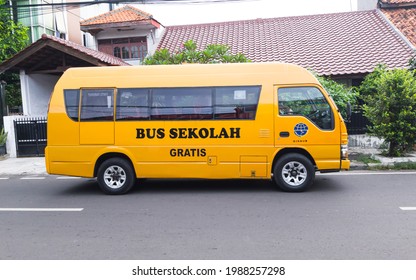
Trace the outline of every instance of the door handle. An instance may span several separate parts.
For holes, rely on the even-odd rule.
[[[290,133],[286,131],[281,131],[283,132],[280,132],[279,136],[280,134],[280,137],[286,138],[290,136]]]

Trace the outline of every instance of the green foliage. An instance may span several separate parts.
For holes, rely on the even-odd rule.
[[[191,40],[187,40],[183,45],[183,49],[175,53],[171,53],[166,49],[157,50],[153,55],[146,58],[143,63],[145,65],[174,64],[193,63],[207,64],[214,63],[234,63],[251,62],[242,54],[231,54],[229,46],[215,44],[209,45],[203,50],[199,50],[195,42]]]
[[[24,48],[28,43],[29,38],[28,37],[27,28],[20,23],[16,23],[12,20],[11,16],[10,9],[5,6],[5,0],[0,0],[0,62],[4,61],[18,52]]]
[[[416,51],[414,55],[409,61],[409,66],[410,70],[416,70]]]
[[[336,104],[340,112],[344,119],[348,118],[347,117],[347,108],[348,104],[354,107],[357,103],[358,92],[353,88],[337,82],[329,78],[321,76],[317,76],[317,78],[321,84],[331,96]]]
[[[0,74],[0,79],[6,82],[5,94],[6,104],[10,107],[14,107],[21,106],[22,104],[21,96],[20,83],[19,75],[15,73],[2,73],[4,74]]]
[[[0,63],[1,63],[21,50],[28,44],[29,40],[27,28],[20,23],[16,23],[12,20],[10,10],[6,5],[5,0],[0,0]],[[7,82],[6,91],[6,104],[10,106],[17,106],[21,105],[20,81],[17,74],[9,73],[0,73],[0,80]]]
[[[5,145],[7,138],[8,133],[4,131],[4,128],[2,128],[0,132],[0,146],[1,146]]]
[[[401,156],[413,148],[416,142],[416,80],[411,70],[403,69],[387,70],[385,66],[380,65],[376,67],[373,73],[368,75],[360,87],[360,92],[365,103],[363,106],[364,114],[372,124],[369,128],[371,134],[385,139],[389,144],[388,156]]]

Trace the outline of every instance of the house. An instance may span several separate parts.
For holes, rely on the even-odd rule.
[[[132,65],[139,65],[149,53],[153,53],[156,48],[164,28],[153,16],[130,5],[125,6],[91,18],[81,21],[80,25],[82,31],[86,32],[92,35],[92,39],[87,40],[86,46],[120,58]]]
[[[16,71],[20,73],[23,110],[25,116],[36,117],[45,117],[50,96],[54,86],[64,71],[70,67],[112,66],[123,66],[130,65],[121,59],[83,46],[66,40],[49,35],[44,34],[40,39],[0,65],[0,73],[7,71]],[[19,116],[6,116],[4,119],[4,126],[9,136],[6,144],[8,152],[11,157],[16,157],[19,149],[19,140],[16,138],[14,121],[22,118]],[[46,142],[46,135],[41,136],[36,133],[39,138],[35,141],[36,147],[41,142]],[[31,143],[30,139],[23,139],[22,144],[25,150],[30,150],[27,146]]]
[[[255,62],[277,61],[294,63],[310,69],[321,75],[330,76],[349,85],[357,85],[361,82],[365,75],[373,71],[377,64],[384,63],[390,68],[402,68],[408,66],[408,61],[413,53],[412,47],[394,27],[389,23],[380,10],[371,10],[342,13],[249,20],[216,23],[173,26],[168,26],[159,44],[158,49],[167,49],[172,52],[178,51],[186,40],[194,40],[201,49],[210,44],[224,44],[230,46],[232,53],[242,53]]]
[[[80,30],[79,17],[80,19],[80,9],[79,0],[72,1],[68,3],[65,1],[52,3],[44,1],[22,0],[9,0],[10,5],[12,10],[12,14],[14,21],[19,22],[28,27],[29,38],[31,43],[35,42],[41,38],[42,34],[46,34],[54,36],[80,44],[82,43],[82,34]]]
[[[50,35],[44,34],[33,44],[0,65],[0,73],[7,71],[15,71],[20,73],[22,96],[23,114],[33,116],[46,116],[46,110],[50,94],[56,82],[66,68],[74,67],[129,65],[137,65],[147,55],[149,51],[153,52],[157,45],[163,26],[149,14],[130,6],[125,6],[80,22],[81,30],[94,35],[93,40],[86,40],[89,48],[77,43]]]

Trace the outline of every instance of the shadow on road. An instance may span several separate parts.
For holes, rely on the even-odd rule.
[[[271,180],[213,180],[191,179],[149,179],[145,180],[138,180],[135,186],[127,195],[137,194],[164,193],[231,193],[235,192],[240,193],[286,193],[279,190]],[[72,181],[71,185],[65,184],[65,193],[73,195],[96,195],[102,194],[99,188],[97,181],[93,179],[83,179],[83,181],[75,183]],[[341,187],[337,183],[336,178],[317,177],[311,188],[303,193],[316,193],[335,192],[340,191]]]

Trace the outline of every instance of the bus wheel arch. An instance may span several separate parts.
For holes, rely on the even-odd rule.
[[[272,165],[273,179],[276,184],[281,190],[289,192],[301,192],[307,189],[313,182],[315,177],[316,165],[310,154],[305,150],[297,148],[290,148],[286,149],[282,149],[275,157]]]
[[[134,185],[136,181],[136,176],[135,171],[133,165],[131,161],[128,157],[123,154],[114,153],[110,153],[101,156],[97,161],[95,167],[94,176],[96,176],[99,185],[101,190],[105,193],[114,195],[127,193]]]

